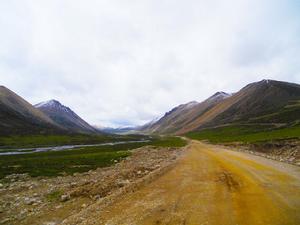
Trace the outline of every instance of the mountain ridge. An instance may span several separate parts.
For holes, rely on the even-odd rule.
[[[51,100],[39,103],[35,105],[35,107],[51,118],[54,121],[61,126],[69,130],[74,132],[91,133],[96,133],[97,131],[95,128],[90,125],[80,117],[72,110],[68,107],[64,105],[57,100],[53,99],[51,99]]]
[[[294,107],[293,116],[289,122],[288,113],[284,108],[287,107],[294,101],[300,100],[300,84],[265,79],[260,81],[251,83],[247,85],[234,94],[228,94],[225,92],[218,92],[202,102],[188,109],[184,107],[186,104],[179,105],[168,112],[154,125],[144,130],[146,133],[175,134],[179,135],[204,128],[223,125],[230,123],[245,122],[254,122],[269,114],[281,112],[281,114],[275,118],[272,117],[274,121],[280,121],[280,116],[285,114],[285,122],[291,123],[293,119],[297,119],[297,113],[300,112],[299,108]],[[179,110],[184,108],[187,110]]]
[[[46,115],[37,109],[32,105],[20,96],[15,93],[4,86],[0,86],[0,133],[3,135],[18,134],[29,133],[33,133],[64,132],[64,129],[57,124]]]
[[[199,103],[195,101],[189,102],[185,104],[182,104],[174,108],[168,112],[161,118],[155,123],[148,127],[144,130],[145,132],[156,133],[172,133],[176,132],[184,127],[194,118],[200,115],[212,107],[219,102],[231,96],[230,94],[223,92],[217,92],[211,96],[207,99]]]

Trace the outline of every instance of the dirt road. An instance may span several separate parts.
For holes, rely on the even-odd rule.
[[[174,225],[178,224],[205,225],[237,225],[276,224],[280,225],[291,224],[300,224],[300,167],[289,165],[244,153],[226,150],[222,148],[193,141],[188,148],[187,152],[173,169],[148,185],[133,193],[125,196],[103,211],[96,212],[88,217],[83,224],[105,224],[109,225],[122,224],[134,225],[139,224],[147,225],[158,224],[167,224]]]

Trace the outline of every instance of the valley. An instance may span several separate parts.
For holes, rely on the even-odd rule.
[[[90,0],[86,1],[58,0],[0,0],[0,225],[300,225],[300,0],[242,0],[222,1],[188,0],[184,1],[158,0]]]
[[[251,225],[262,224],[295,224],[299,221],[300,207],[299,191],[300,183],[300,119],[299,115],[300,88],[298,84],[269,80],[263,80],[248,85],[235,93],[218,92],[201,102],[192,101],[175,107],[159,119],[136,127],[109,128],[90,125],[70,108],[55,100],[46,101],[33,105],[5,87],[0,87],[0,224],[6,225],[17,224],[27,225],[90,224],[130,224],[247,224]]]
[[[115,141],[114,144],[99,144],[95,146],[87,146],[75,148],[69,147],[69,149],[63,149],[56,151],[35,152],[31,153],[25,152],[17,154],[0,155],[0,180],[11,174],[21,174],[26,173],[33,177],[40,176],[57,176],[63,174],[72,174],[78,172],[84,172],[95,169],[99,167],[104,167],[113,164],[115,160],[119,161],[124,158],[130,155],[130,150],[149,145],[159,147],[180,147],[185,145],[185,141],[177,137],[157,137],[144,141],[143,139],[132,141],[122,141],[125,143],[117,143],[121,141]]]

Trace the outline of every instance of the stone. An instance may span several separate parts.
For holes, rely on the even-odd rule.
[[[292,157],[287,160],[290,162],[296,161],[294,160],[297,158],[294,157]]]
[[[0,224],[4,224],[10,221],[10,218],[6,218],[1,221],[0,220]]]
[[[54,207],[57,209],[63,208],[62,207],[62,205],[59,205]]]
[[[71,185],[71,187],[76,187],[77,185],[77,183],[76,182],[72,182]]]
[[[23,215],[27,213],[27,211],[28,210],[24,209],[22,210],[21,210],[20,214]]]
[[[57,225],[57,223],[55,222],[46,222],[42,225]]]
[[[131,182],[127,179],[128,180],[121,180],[117,182],[118,186],[121,187],[122,187],[130,183]]]
[[[70,200],[70,195],[62,195],[61,197],[61,201],[64,202],[65,202],[69,200]]]
[[[26,198],[25,196],[24,201],[26,205],[31,205],[35,203],[36,201],[36,199],[27,197]]]
[[[97,195],[93,197],[94,200],[98,200],[102,198],[101,197],[100,195]]]

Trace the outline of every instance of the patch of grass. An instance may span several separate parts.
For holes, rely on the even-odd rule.
[[[141,136],[135,135],[120,136],[116,135],[88,135],[78,134],[76,135],[42,135],[20,136],[16,136],[0,137],[0,148],[22,148],[41,147],[56,146],[65,145],[88,144],[96,144],[108,142],[121,141],[137,140],[141,139]]]
[[[156,137],[152,137],[150,142],[136,143],[130,143],[114,145],[100,146],[86,147],[75,149],[58,151],[42,152],[18,155],[4,155],[0,157],[0,179],[10,174],[19,173],[27,173],[33,177],[42,176],[56,176],[62,174],[72,174],[76,172],[84,172],[101,167],[110,166],[116,160],[118,161],[132,154],[129,150],[148,145],[167,147],[180,147],[185,145],[185,141],[177,137],[166,137],[160,138]]]
[[[289,127],[276,129],[264,128],[257,126],[252,125],[252,126],[231,125],[231,126],[222,127],[210,129],[200,130],[202,131],[188,133],[186,136],[192,139],[201,140],[207,140],[213,143],[224,143],[233,142],[252,143],[263,142],[275,140],[287,139],[296,138],[300,138],[300,126]]]
[[[72,174],[76,172],[85,172],[95,168],[100,167],[108,166],[112,164],[114,160],[119,160],[122,158],[127,157],[130,153],[125,146],[120,145],[118,150],[116,150],[110,146],[102,147],[89,147],[72,150],[59,151],[35,153],[30,154],[16,155],[7,155],[1,156],[0,161],[0,177],[2,178],[7,175],[15,173],[27,173],[33,177],[40,176],[55,176],[59,175],[63,173]],[[81,165],[87,165],[83,167]]]
[[[295,121],[300,120],[299,116],[300,114],[300,100],[294,100],[296,101],[291,101],[287,103],[287,105],[276,111],[276,112],[264,115],[258,117],[252,118],[249,120],[250,122],[261,123],[290,123],[290,124]]]
[[[157,147],[182,147],[186,145],[188,143],[185,140],[179,137],[169,136],[165,136],[163,137],[155,138],[150,144]]]
[[[48,194],[47,194],[46,198],[48,201],[52,201],[51,202],[60,200],[60,198],[63,193],[62,191],[58,190],[52,192]]]

